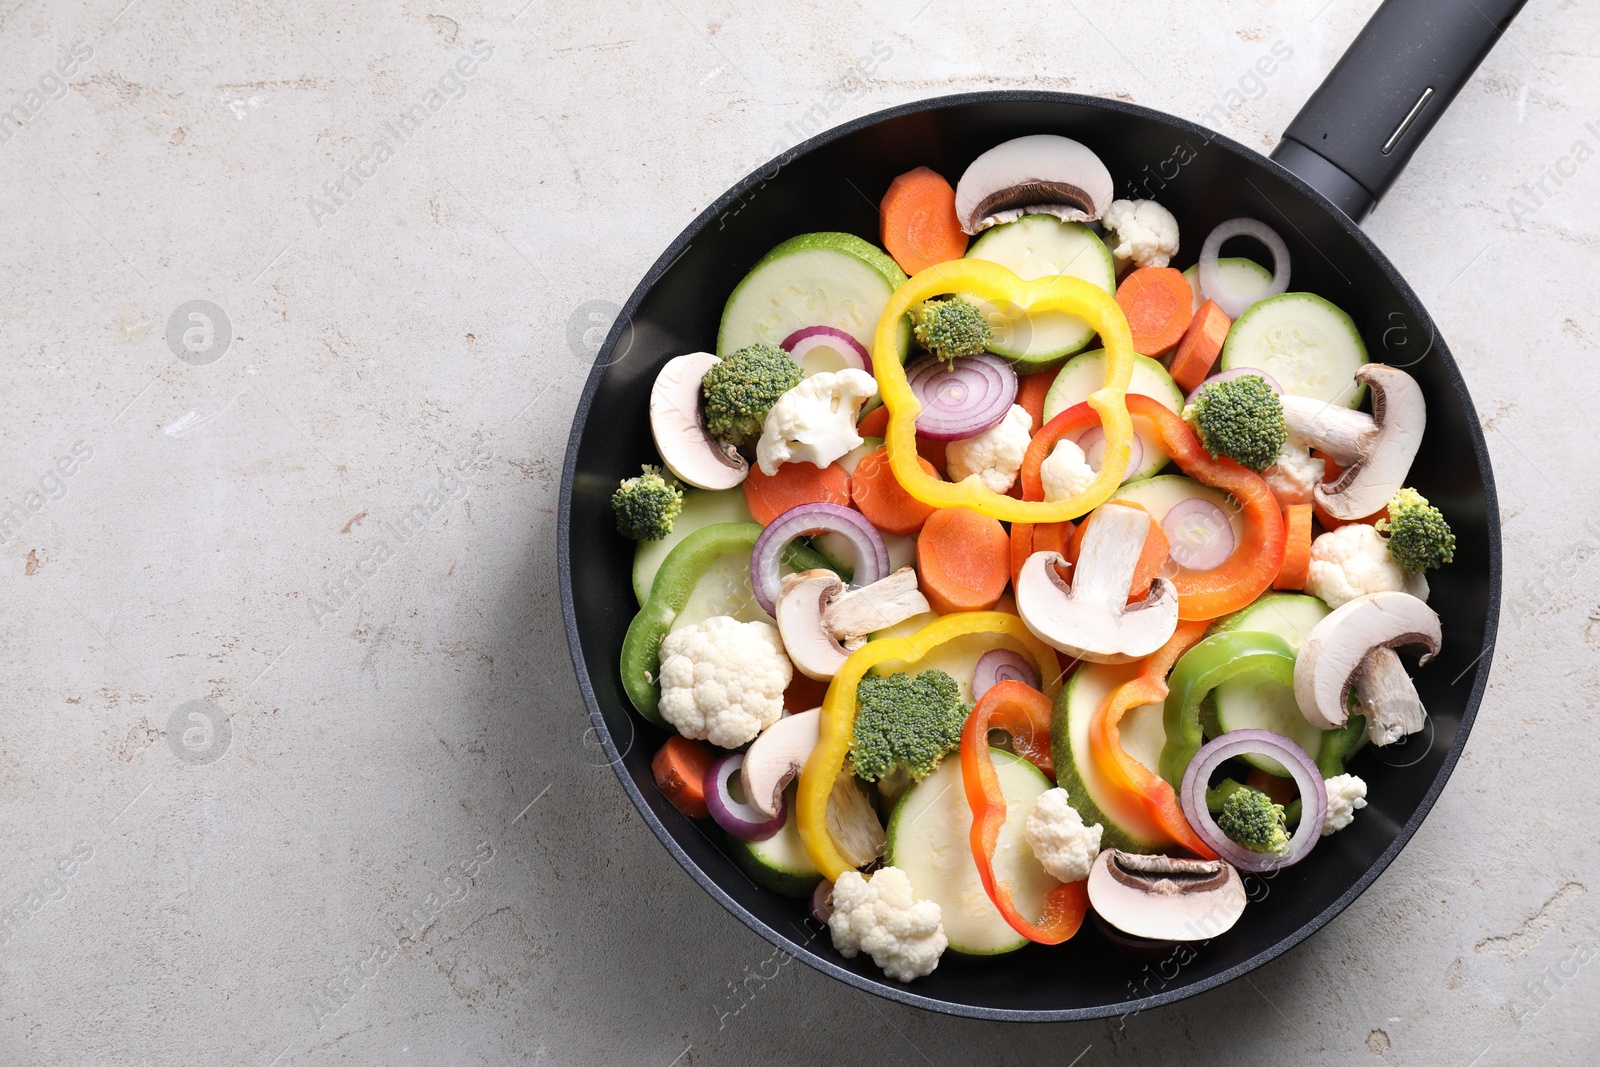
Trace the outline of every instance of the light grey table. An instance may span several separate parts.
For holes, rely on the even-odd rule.
[[[1426,300],[1462,365],[1483,416],[1505,510],[1507,606],[1491,685],[1463,762],[1427,825],[1383,879],[1327,931],[1245,981],[1125,1023],[1005,1028],[928,1015],[862,995],[781,957],[698,890],[643,827],[591,744],[562,639],[553,562],[558,465],[593,341],[653,258],[713,196],[771,155],[823,127],[903,100],[970,89],[1035,86],[1110,95],[1191,116],[1265,150],[1371,11],[1375,0],[1040,3],[934,0],[808,5],[655,0],[568,6],[541,0],[369,3],[28,0],[0,5],[0,390],[0,664],[0,1064],[61,1065],[972,1063],[1494,1064],[1594,1062],[1600,737],[1600,502],[1592,469],[1600,354],[1600,12],[1575,0],[1533,0],[1368,226]],[[1251,71],[1274,48],[1292,53],[1267,79]]]

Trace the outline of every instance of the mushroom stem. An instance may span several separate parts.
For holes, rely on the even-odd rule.
[[[907,619],[930,610],[927,600],[920,592],[916,572],[910,567],[905,567],[868,586],[843,593],[824,606],[822,620],[825,627],[837,641],[847,645],[851,640],[897,624]]]
[[[825,820],[828,832],[840,854],[855,867],[865,866],[882,856],[886,842],[886,834],[870,801],[852,774],[839,774],[836,779],[827,804]]]
[[[1366,719],[1368,739],[1376,746],[1385,746],[1422,729],[1426,719],[1426,711],[1411,679],[1393,648],[1379,647],[1371,651],[1362,661],[1353,678],[1353,686]]]
[[[1365,453],[1372,439],[1378,432],[1377,425],[1370,415],[1308,397],[1285,395],[1280,398],[1286,430],[1291,439],[1326,453],[1342,465],[1347,465]]]

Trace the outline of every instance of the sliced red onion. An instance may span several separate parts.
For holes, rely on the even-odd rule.
[[[810,911],[811,917],[820,923],[827,924],[833,910],[831,903],[832,882],[824,878],[818,884],[810,897]]]
[[[1185,399],[1185,405],[1192,404],[1204,389],[1218,382],[1246,375],[1252,375],[1262,378],[1273,394],[1282,396],[1283,391],[1276,379],[1262,370],[1245,367],[1240,367],[1221,371],[1203,380]]]
[[[1196,497],[1189,497],[1174,505],[1162,519],[1161,526],[1169,541],[1169,555],[1179,566],[1196,571],[1208,571],[1224,564],[1234,551],[1236,543],[1235,534],[1226,512],[1214,502]]]
[[[776,834],[783,827],[787,814],[785,801],[780,800],[777,816],[770,819],[746,801],[736,799],[731,792],[731,782],[738,777],[745,757],[744,752],[732,752],[718,759],[711,767],[706,780],[706,801],[709,812],[714,821],[730,834],[747,841],[765,840]]]
[[[780,345],[804,371],[806,357],[814,352],[830,350],[838,354],[843,364],[842,369],[858,369],[872,374],[872,362],[868,350],[854,337],[845,331],[831,326],[813,326],[798,330],[789,335]]]
[[[1285,242],[1272,228],[1257,220],[1248,218],[1236,218],[1221,223],[1210,233],[1203,244],[1198,263],[1198,281],[1202,295],[1213,301],[1232,319],[1236,319],[1255,302],[1287,292],[1290,278],[1289,254]],[[1222,246],[1229,239],[1238,236],[1248,236],[1256,239],[1270,250],[1273,261],[1273,279],[1264,291],[1246,295],[1232,288],[1223,279],[1218,262]]]
[[[1017,397],[1018,385],[1016,373],[1006,361],[986,352],[973,357],[957,358],[948,365],[931,355],[920,358],[906,368],[908,383],[923,408],[915,420],[918,433],[935,440],[960,440],[975,436],[995,426],[1005,417]]]
[[[1301,861],[1320,838],[1327,811],[1326,786],[1314,762],[1298,744],[1283,735],[1260,729],[1245,729],[1225,733],[1202,746],[1186,767],[1179,792],[1182,808],[1193,830],[1226,861],[1242,871],[1260,872],[1288,866]],[[1246,754],[1267,756],[1280,762],[1290,772],[1300,792],[1302,816],[1285,852],[1279,856],[1243,848],[1224,833],[1206,806],[1206,793],[1212,774],[1225,761]]]
[[[753,592],[764,611],[773,616],[780,583],[780,560],[783,550],[798,537],[823,531],[837,533],[850,543],[855,553],[852,585],[859,587],[871,584],[888,575],[888,552],[881,535],[864,516],[852,509],[828,503],[798,505],[781,514],[763,530],[754,547],[751,560],[751,575]]]
[[[1097,425],[1083,432],[1075,442],[1084,454],[1087,463],[1097,474],[1104,457],[1106,441],[1103,429]],[[1134,434],[1130,441],[1130,458],[1122,481],[1126,482],[1141,466],[1144,456],[1144,446],[1139,434]]]
[[[978,700],[994,685],[1001,681],[1017,681],[1034,688],[1039,688],[1039,679],[1036,671],[1026,657],[1012,650],[996,648],[984,653],[975,664],[972,685],[973,700]]]

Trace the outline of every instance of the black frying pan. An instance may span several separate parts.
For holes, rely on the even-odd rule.
[[[1358,227],[1520,7],[1524,0],[1388,0],[1293,122],[1270,160],[1200,126],[1131,104],[1065,93],[1009,91],[965,94],[904,105],[850,122],[814,138],[749,176],[711,206],[671,244],[631,296],[601,349],[579,404],[564,468],[560,516],[559,564],[565,621],[577,676],[596,734],[643,819],[695,880],[751,929],[820,970],[865,990],[919,1007],[994,1020],[1071,1020],[1117,1015],[1165,1004],[1239,977],[1293,947],[1332,919],[1374,881],[1412,836],[1442,789],[1464,745],[1488,677],[1501,575],[1498,511],[1485,442],[1459,370],[1416,295]],[[624,632],[637,607],[630,583],[632,545],[615,534],[608,498],[618,481],[655,456],[646,413],[650,385],[663,360],[713,346],[723,302],[741,277],[771,247],[800,232],[841,229],[878,241],[876,203],[895,174],[926,164],[954,181],[975,156],[1003,140],[1031,133],[1059,133],[1082,141],[1103,157],[1124,196],[1155,198],[1174,212],[1183,226],[1185,268],[1214,224],[1236,216],[1259,217],[1280,232],[1291,250],[1294,290],[1319,293],[1353,315],[1375,361],[1406,367],[1428,398],[1428,430],[1412,472],[1413,484],[1446,511],[1460,539],[1455,561],[1434,578],[1432,602],[1444,622],[1444,651],[1415,678],[1431,715],[1430,728],[1403,747],[1366,751],[1353,767],[1370,783],[1369,804],[1350,828],[1324,840],[1306,861],[1251,886],[1252,905],[1240,924],[1188,957],[1152,963],[1119,952],[1092,923],[1061,948],[1032,947],[991,959],[946,954],[935,974],[905,986],[886,979],[865,956],[849,962],[833,951],[826,931],[804,921],[804,904],[758,889],[738,871],[721,846],[719,832],[698,826],[667,803],[653,784],[649,763],[664,734],[632,713],[616,669]]]

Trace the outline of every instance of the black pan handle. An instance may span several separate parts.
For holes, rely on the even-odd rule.
[[[1422,141],[1527,0],[1386,0],[1288,127],[1271,157],[1316,188],[1359,223],[1385,194]]]

